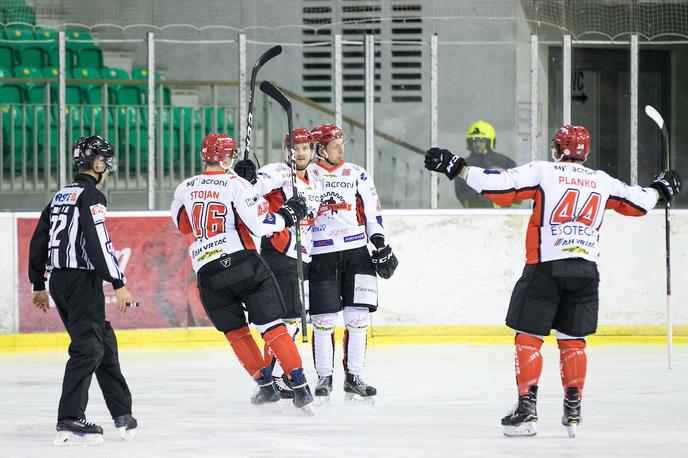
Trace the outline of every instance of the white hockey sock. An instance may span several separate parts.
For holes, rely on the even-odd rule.
[[[297,320],[283,319],[285,325],[289,334],[292,336],[293,341],[299,333],[300,329]],[[281,377],[284,373],[284,371],[277,360],[273,354],[273,366],[272,373],[273,377]]]
[[[334,366],[334,331],[337,321],[337,313],[327,313],[329,314],[312,315],[313,329],[313,337],[312,341],[314,360],[316,371],[319,377],[325,377],[333,374]]]
[[[344,366],[349,373],[355,375],[361,375],[364,367],[367,342],[367,329],[369,321],[369,312],[368,308],[360,307],[346,307],[344,310],[344,322],[346,327],[346,331],[344,341]]]

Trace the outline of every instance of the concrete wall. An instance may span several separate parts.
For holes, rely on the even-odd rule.
[[[502,323],[513,285],[519,277],[524,264],[524,236],[530,212],[523,210],[446,210],[442,211],[387,211],[385,217],[388,239],[401,263],[392,280],[380,280],[380,309],[374,316],[374,325],[497,325]],[[601,284],[600,324],[633,326],[648,325],[663,325],[665,321],[664,211],[654,211],[644,218],[628,218],[611,213],[606,216],[601,236],[602,255],[600,261]],[[14,214],[0,214],[0,287],[0,333],[13,333],[17,328],[16,284],[27,281],[26,272],[16,272],[17,259],[14,243]],[[688,287],[683,280],[688,277],[688,211],[673,211],[672,219],[673,317],[675,325],[688,325]],[[109,216],[116,218],[118,212],[112,212]]]

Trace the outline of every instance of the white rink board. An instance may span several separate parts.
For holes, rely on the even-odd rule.
[[[511,291],[523,268],[525,255],[525,232],[530,212],[525,210],[398,210],[385,212],[384,220],[388,239],[401,263],[391,280],[379,280],[380,290],[379,309],[373,319],[374,325],[498,325],[503,323]],[[600,325],[640,326],[665,324],[666,310],[665,299],[664,210],[656,210],[641,218],[626,217],[607,211],[601,233]],[[27,280],[25,272],[16,272],[16,256],[14,244],[14,216],[7,213],[0,216],[0,278],[14,280],[0,282],[0,333],[16,332],[16,283]],[[688,288],[682,279],[688,278],[688,210],[672,211],[673,320],[675,325],[688,325]],[[146,212],[111,212],[109,216],[144,216]],[[162,212],[150,213],[159,216]]]
[[[392,280],[380,280],[380,307],[373,320],[376,325],[494,325],[503,323],[512,288],[520,276],[525,262],[525,232],[530,214],[528,210],[476,211],[411,211],[386,211],[385,226],[388,232],[388,241],[398,256],[400,264]],[[666,296],[664,212],[656,210],[641,218],[626,217],[607,210],[601,231],[600,286],[600,325],[665,325]],[[688,211],[674,211],[672,215],[672,241],[673,317],[675,325],[688,325],[688,289],[684,279],[688,278]]]

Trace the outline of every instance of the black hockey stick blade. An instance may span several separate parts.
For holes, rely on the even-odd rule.
[[[255,63],[252,72],[255,81],[255,76],[260,69],[265,63],[278,55],[282,53],[282,48],[279,44],[275,46],[270,48],[259,57]]]
[[[281,91],[268,81],[263,81],[260,86],[261,91],[267,95],[272,98],[281,105],[284,110],[289,111],[291,108],[291,103]]]

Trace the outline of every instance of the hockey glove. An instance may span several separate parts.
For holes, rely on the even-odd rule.
[[[395,255],[393,254],[390,246],[387,245],[380,249],[373,250],[371,257],[377,273],[382,279],[389,279],[393,274],[398,265],[398,261]]]
[[[307,209],[306,203],[304,198],[300,196],[290,198],[277,212],[285,219],[285,227],[292,227],[297,221],[305,216]]]
[[[256,168],[254,163],[250,159],[238,161],[234,166],[234,170],[237,175],[253,184],[256,182]]]
[[[425,167],[429,170],[444,173],[452,181],[461,171],[466,164],[465,160],[461,157],[452,154],[449,150],[433,147],[428,150],[425,155]]]
[[[677,172],[670,170],[660,172],[651,183],[650,186],[658,191],[661,199],[665,202],[670,202],[674,196],[680,192],[681,188],[681,179]]]

